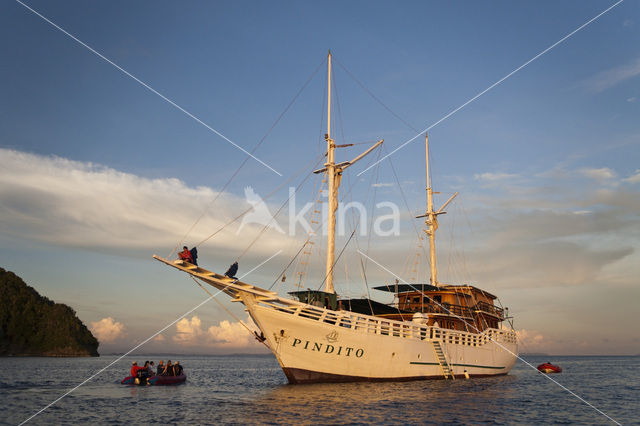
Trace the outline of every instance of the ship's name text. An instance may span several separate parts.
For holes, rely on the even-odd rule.
[[[338,356],[349,356],[353,355],[358,358],[362,357],[364,354],[364,349],[360,348],[337,346],[322,343],[307,341],[309,340],[304,341],[295,337],[292,344],[292,347],[303,348],[301,349],[320,352],[327,354],[334,354]]]

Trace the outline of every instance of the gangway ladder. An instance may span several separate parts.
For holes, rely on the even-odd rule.
[[[439,341],[435,340],[432,342],[436,356],[437,358],[445,379],[452,378],[450,379],[455,380],[455,377],[452,370],[450,365],[445,355],[444,350],[441,345]]]

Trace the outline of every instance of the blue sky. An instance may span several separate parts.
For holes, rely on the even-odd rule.
[[[563,353],[639,353],[640,336],[607,330],[637,312],[640,190],[640,130],[637,125],[640,101],[640,5],[626,1],[430,131],[435,186],[444,201],[453,190],[462,192],[441,223],[440,264],[443,280],[468,279],[497,294],[516,316],[516,327],[525,330],[531,349]],[[72,305],[87,325],[109,318],[101,351],[124,350],[198,303],[206,295],[191,282],[148,259],[153,252],[166,256],[242,161],[244,154],[16,2],[0,3],[1,100],[0,105],[0,207],[0,266],[15,271],[47,297]],[[31,2],[27,4],[243,147],[251,151],[332,48],[340,114],[334,115],[334,136],[339,143],[385,139],[386,153],[416,134],[380,106],[345,72],[344,67],[413,128],[423,129],[611,5],[607,1],[514,2],[316,2]],[[319,155],[326,72],[323,66],[255,154],[285,176],[281,177],[251,159],[193,232],[205,236],[247,205],[242,192],[248,185],[264,196]],[[195,312],[200,322],[164,332],[165,342],[201,351],[257,350],[245,340],[230,343],[224,336],[236,321],[213,303]],[[391,157],[413,214],[424,208],[424,149],[421,137]],[[254,273],[255,282],[270,284],[303,240],[270,233],[242,261],[246,271],[281,247],[283,254]],[[356,178],[370,159],[350,169],[354,199],[371,202],[372,178],[378,183],[376,199],[402,203],[389,162]],[[374,241],[370,254],[401,273],[416,246],[409,219],[398,238]],[[225,269],[255,236],[227,233],[203,246],[201,262],[217,270]],[[274,212],[288,195],[285,187],[268,201]],[[302,188],[299,201],[313,198],[313,180]],[[370,278],[378,282],[391,279],[383,271],[370,269]],[[356,155],[363,145],[337,153],[344,160]],[[338,282],[338,292],[357,295],[363,287],[346,288]],[[199,345],[177,337],[191,335],[209,343]],[[613,317],[601,308],[624,306]],[[138,302],[153,294],[153,303]]]

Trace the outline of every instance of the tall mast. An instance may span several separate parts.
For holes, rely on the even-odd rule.
[[[327,144],[327,162],[325,165],[327,173],[328,183],[328,229],[327,242],[326,277],[324,291],[328,293],[335,293],[333,282],[333,268],[335,256],[335,227],[336,219],[335,214],[337,206],[337,189],[335,180],[336,176],[336,172],[334,155],[335,147],[334,141],[331,138],[331,74],[332,70],[331,65],[331,53],[329,50],[328,57],[328,78],[327,117],[327,132],[325,136]]]
[[[430,281],[431,285],[436,286],[438,285],[437,278],[436,253],[435,240],[435,232],[438,227],[437,216],[438,213],[434,211],[433,204],[433,193],[431,185],[430,172],[428,134],[425,135],[426,161],[427,207],[425,223],[429,228],[425,231],[429,237],[430,255]]]

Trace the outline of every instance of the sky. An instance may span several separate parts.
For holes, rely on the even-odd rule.
[[[514,2],[308,2],[28,1],[22,2],[91,48],[85,47],[18,2],[3,0],[0,7],[0,266],[16,273],[45,296],[71,306],[100,340],[100,353],[120,353],[164,330],[141,348],[141,352],[206,353],[265,352],[238,321],[249,322],[241,306],[219,297],[169,325],[208,296],[186,276],[151,259],[153,254],[169,256],[178,244],[199,245],[199,263],[220,273],[239,258],[241,276],[255,268],[244,280],[266,288],[272,285],[283,295],[294,289],[296,264],[279,277],[308,236],[300,225],[291,233],[239,220],[207,238],[251,206],[247,194],[257,194],[275,219],[283,230],[304,204],[318,198],[320,179],[308,172],[320,167],[326,128],[326,55],[330,48],[333,56],[332,136],[337,142],[358,144],[337,151],[338,162],[353,158],[377,140],[384,139],[384,146],[347,170],[343,179],[341,200],[362,202],[368,218],[348,242],[354,224],[352,214],[335,247],[344,251],[336,266],[336,291],[344,297],[363,297],[372,286],[394,281],[390,271],[408,281],[428,280],[425,253],[417,245],[425,203],[424,136],[420,136],[368,171],[363,170],[612,5],[614,1]],[[640,354],[640,332],[634,328],[640,293],[640,4],[626,0],[428,131],[437,206],[459,191],[438,229],[438,270],[441,283],[471,283],[496,295],[509,310],[521,338],[520,351],[559,354]],[[380,202],[399,205],[401,221],[397,235],[359,235],[390,212]],[[323,238],[317,236],[302,288],[318,288],[322,281]],[[363,258],[366,281],[360,271],[359,249],[381,265]],[[270,167],[250,158],[225,186],[247,157],[234,143]],[[294,211],[291,207],[289,187],[297,187]],[[371,289],[371,296],[390,303],[389,297]]]

